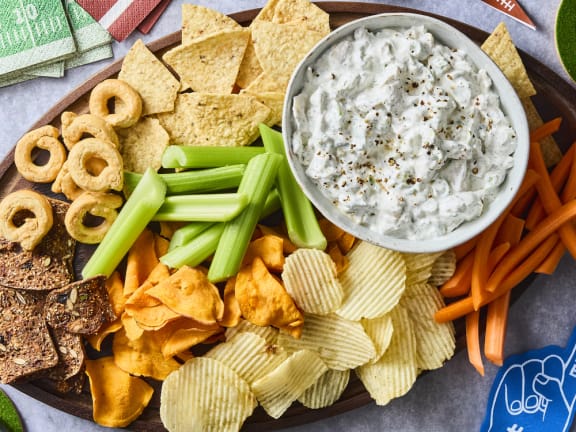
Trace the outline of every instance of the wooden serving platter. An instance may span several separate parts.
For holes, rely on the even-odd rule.
[[[565,148],[572,142],[576,135],[576,90],[551,70],[528,55],[521,53],[538,93],[533,100],[545,121],[560,115],[564,120],[561,129],[555,136],[561,147]],[[371,402],[370,397],[358,379],[352,374],[350,383],[340,400],[330,407],[318,410],[310,410],[296,403],[278,420],[271,419],[260,407],[248,420],[243,430],[250,431],[279,429],[315,421],[351,410]],[[14,387],[34,398],[69,414],[90,420],[92,419],[92,403],[87,387],[81,395],[71,394],[60,394],[42,382],[16,383]],[[96,84],[105,79],[116,75],[122,66],[120,59],[92,77],[66,96],[51,109],[35,124],[33,128],[48,124],[60,127],[59,117],[63,111],[70,110],[78,113],[87,112],[87,102],[89,93]],[[426,13],[407,8],[377,4],[342,2],[320,2],[319,6],[330,14],[332,27],[335,28],[355,19],[379,13],[396,12]],[[18,175],[13,162],[13,149],[0,165],[0,198],[16,189],[33,186]],[[163,429],[159,416],[159,391],[156,391],[153,400],[140,418],[130,425],[129,429],[135,431],[158,431]],[[175,32],[148,45],[150,49],[159,55],[180,42],[181,36],[180,32]],[[488,35],[483,31],[457,21],[436,16],[459,29],[480,44]],[[259,10],[250,10],[230,15],[242,25],[248,25],[257,14]],[[529,285],[528,281],[514,291],[515,296],[520,295],[525,287]],[[457,329],[460,343],[458,349],[462,348],[462,327]],[[86,251],[79,255],[80,264],[86,255]],[[34,187],[48,194],[48,188]],[[175,23],[176,28],[181,23]]]

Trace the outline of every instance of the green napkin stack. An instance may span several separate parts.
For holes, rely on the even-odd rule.
[[[58,78],[64,76],[66,70],[74,67],[112,57],[112,39],[108,32],[73,0],[36,0],[4,0],[0,13],[0,87],[40,77]]]

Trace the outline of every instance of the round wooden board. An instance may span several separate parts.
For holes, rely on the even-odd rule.
[[[556,134],[556,138],[562,148],[566,148],[576,136],[576,106],[572,105],[576,97],[576,90],[569,85],[548,68],[529,56],[522,53],[522,57],[538,92],[533,100],[545,121],[560,115],[564,119],[561,130]],[[243,430],[250,431],[279,429],[315,421],[351,410],[371,402],[370,397],[358,379],[353,374],[350,383],[340,400],[328,408],[317,410],[310,410],[296,403],[279,419],[275,420],[266,415],[262,409],[258,408],[245,424]],[[41,382],[14,384],[14,387],[34,398],[70,414],[90,420],[92,419],[92,408],[90,396],[87,388],[81,395],[69,394],[60,394]],[[48,124],[58,127],[60,114],[67,109],[78,113],[87,112],[87,99],[90,91],[96,84],[104,79],[115,76],[122,66],[120,59],[92,77],[61,100],[36,123],[33,128]],[[390,12],[400,12],[425,13],[407,8],[376,4],[341,2],[320,2],[319,6],[330,14],[333,29],[354,19],[374,14]],[[16,189],[32,186],[19,176],[13,165],[13,149],[0,165],[0,197]],[[140,418],[130,425],[129,429],[135,431],[158,431],[163,429],[159,416],[159,391],[156,391],[153,400]],[[151,50],[159,54],[179,43],[181,38],[180,32],[175,32],[148,45]],[[437,16],[463,32],[480,44],[488,35],[483,31],[456,21]],[[248,25],[259,10],[250,10],[231,15],[235,20],[244,25]],[[456,330],[460,337],[458,350],[462,348],[462,328]],[[520,295],[523,288],[515,289],[515,296]],[[530,281],[525,281],[524,287],[528,285]]]

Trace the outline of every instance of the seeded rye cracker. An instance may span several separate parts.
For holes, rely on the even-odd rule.
[[[18,0],[4,0],[0,9],[0,76],[24,69],[31,66],[66,58],[76,52],[76,46],[65,12],[62,2],[58,0],[29,0],[25,3]]]
[[[41,293],[4,288],[0,288],[0,383],[12,383],[17,379],[54,366],[58,363],[58,355],[42,314],[42,310],[45,296]]]
[[[54,222],[50,231],[32,251],[23,251],[19,244],[0,238],[0,285],[7,287],[29,290],[48,290],[61,287],[68,284],[74,280],[73,260],[76,245],[76,241],[68,234],[64,224],[64,220],[69,204],[59,200],[49,199],[54,213]]]
[[[102,275],[91,278],[74,282],[62,288],[53,290],[47,295],[44,310],[44,317],[49,326],[54,329],[64,329],[71,333],[88,335],[96,333],[104,323],[115,319],[105,285],[106,278]]]

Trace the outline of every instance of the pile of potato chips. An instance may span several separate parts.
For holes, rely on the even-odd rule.
[[[171,227],[164,223],[160,235],[146,229],[128,254],[125,274],[114,273],[107,285],[117,319],[88,340],[99,351],[105,338],[112,335],[112,356],[86,361],[93,397],[95,421],[105,426],[124,427],[137,418],[151,400],[153,391],[143,378],[162,381],[160,417],[168,430],[238,430],[259,404],[272,418],[279,418],[296,400],[312,410],[328,406],[341,398],[353,370],[379,405],[406,393],[422,370],[439,368],[454,353],[454,330],[451,324],[435,324],[433,314],[443,304],[435,286],[453,274],[455,260],[452,254],[406,255],[361,242],[323,219],[319,222],[329,244],[326,250],[298,249],[290,243],[283,227],[258,226],[239,273],[221,287],[208,282],[204,267],[171,269],[159,262],[166,249]],[[142,173],[147,166],[160,168],[160,156],[167,144],[235,146],[249,145],[258,138],[258,124],[280,125],[285,88],[296,65],[329,30],[329,15],[307,0],[270,0],[247,29],[214,10],[192,5],[183,5],[182,43],[158,57],[137,41],[124,60],[119,77],[136,89],[143,99],[143,117],[135,126],[123,130],[125,169]]]

